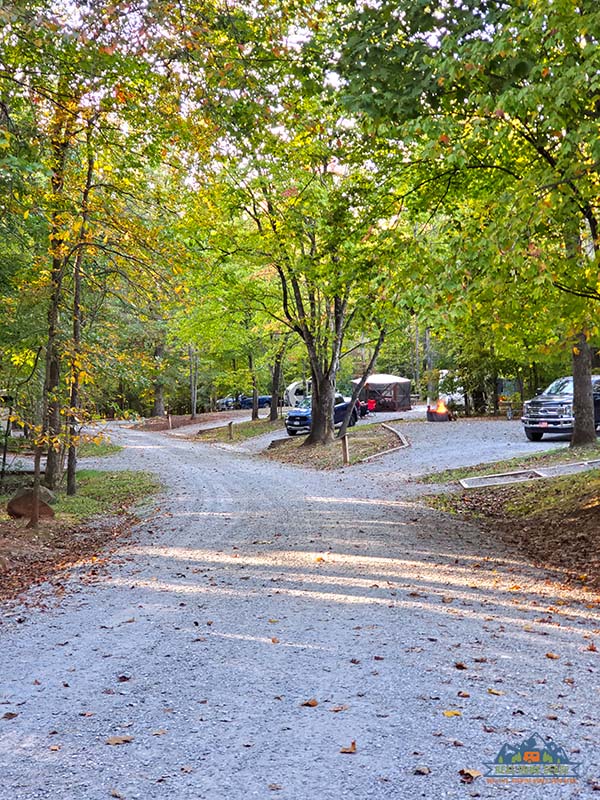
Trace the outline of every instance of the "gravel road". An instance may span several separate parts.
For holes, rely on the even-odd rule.
[[[600,638],[599,599],[590,593],[564,588],[556,578],[527,565],[469,524],[420,505],[418,484],[405,482],[414,471],[445,467],[473,457],[477,449],[517,452],[511,423],[433,425],[402,423],[413,447],[364,465],[329,474],[266,463],[250,454],[122,428],[115,436],[127,448],[102,464],[107,468],[148,468],[160,474],[167,489],[108,565],[88,565],[72,576],[60,601],[43,611],[34,605],[5,608],[0,629],[0,798],[9,800],[102,799],[177,800],[271,798],[294,800],[499,797],[557,798],[598,796],[591,783],[599,779],[598,655],[591,643]],[[485,770],[502,746],[535,732],[562,745],[580,766],[581,779],[575,785],[488,784],[483,776],[463,786],[459,769]],[[425,436],[436,437],[425,466]],[[355,740],[356,753],[340,753]]]

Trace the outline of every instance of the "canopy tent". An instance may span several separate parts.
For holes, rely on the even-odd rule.
[[[375,401],[375,411],[403,411],[411,409],[410,390],[411,383],[409,379],[388,374],[373,374],[368,376],[363,391],[364,397],[367,401]],[[358,383],[360,379],[354,379],[352,383]]]

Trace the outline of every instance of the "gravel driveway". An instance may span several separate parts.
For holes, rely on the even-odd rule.
[[[519,452],[509,423],[483,423],[468,446],[459,423],[438,426],[415,422],[402,426],[413,447],[364,465],[329,474],[266,463],[252,455],[127,429],[115,434],[127,448],[102,464],[107,468],[150,468],[161,475],[167,490],[109,564],[86,565],[68,581],[66,595],[51,608],[17,607],[5,610],[1,627],[0,796],[12,800],[99,799],[240,800],[277,797],[298,800],[497,797],[591,797],[599,775],[598,654],[591,645],[600,635],[598,597],[571,590],[481,536],[476,526],[419,505],[418,487],[405,481],[421,462],[425,439],[435,446],[435,468],[497,451]],[[481,776],[471,785],[461,785],[460,769],[484,771],[503,745],[534,732],[560,743],[581,766],[581,780],[572,786],[489,784]],[[492,431],[503,431],[499,442],[491,443]],[[355,741],[356,753],[341,753]]]

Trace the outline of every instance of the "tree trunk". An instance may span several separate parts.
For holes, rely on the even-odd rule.
[[[154,399],[152,413],[152,417],[163,417],[165,414],[164,391],[164,386],[162,372],[162,362],[165,352],[165,347],[163,343],[159,343],[155,347],[153,355],[156,363],[156,375],[153,383]]]
[[[378,356],[384,341],[386,333],[386,328],[381,328],[379,334],[378,339],[369,362],[364,368],[363,373],[359,382],[355,384],[350,403],[337,438],[342,438],[346,433],[354,409],[360,393],[364,386],[369,375],[373,370]]]
[[[278,418],[280,395],[283,366],[283,362],[285,351],[287,344],[287,335],[282,344],[278,349],[276,353],[272,369],[271,392],[271,396],[270,421],[276,422]]]
[[[189,366],[190,386],[191,419],[195,419],[197,415],[197,401],[198,379],[198,371],[199,367],[198,358],[198,354],[195,348],[191,344],[188,347]]]
[[[574,394],[573,402],[574,424],[574,429],[571,441],[571,447],[595,444],[596,438],[594,415],[594,408],[591,377],[591,365],[592,361],[591,352],[585,333],[581,332],[577,337],[575,345],[572,349],[572,359]]]
[[[248,365],[251,376],[252,388],[252,405],[251,420],[257,420],[259,416],[257,379],[255,374],[253,356],[250,351],[248,354]]]
[[[323,375],[317,375],[312,370],[312,403],[311,412],[312,420],[311,429],[303,445],[324,444],[331,442],[335,436],[334,420],[335,388],[335,378],[337,370],[332,373],[329,371]]]
[[[86,138],[87,154],[87,165],[85,183],[82,196],[81,211],[82,222],[79,237],[79,247],[76,254],[73,269],[73,338],[72,349],[70,406],[68,419],[69,433],[69,442],[67,468],[67,495],[74,496],[77,490],[76,479],[77,457],[77,427],[78,423],[77,416],[81,403],[80,393],[81,353],[81,322],[82,318],[81,299],[82,266],[84,255],[85,240],[87,235],[89,212],[89,199],[92,186],[94,170],[94,155],[91,144],[92,125],[89,120]]]

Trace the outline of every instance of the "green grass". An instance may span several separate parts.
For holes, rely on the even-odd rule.
[[[113,472],[93,470],[80,470],[77,475],[78,493],[74,496],[67,496],[61,492],[59,499],[54,507],[59,517],[74,521],[80,522],[97,515],[121,512],[128,506],[145,499],[159,490],[160,484],[152,473],[132,471]]]
[[[211,443],[244,441],[257,436],[282,429],[284,425],[282,418],[272,423],[269,419],[260,419],[252,421],[246,421],[232,424],[232,430],[233,438],[229,439],[229,427],[228,425],[202,430],[197,434],[197,438],[201,441]]]
[[[487,475],[570,462],[593,460],[600,458],[600,445],[594,445],[578,448],[564,448],[548,451],[530,456],[522,456],[505,460],[437,472],[419,477],[419,482],[428,484],[433,483],[450,483],[474,475]]]
[[[114,472],[94,470],[80,470],[77,474],[77,494],[73,496],[66,496],[64,486],[59,487],[57,503],[53,506],[59,521],[80,523],[98,515],[120,513],[129,506],[145,499],[157,492],[161,488],[157,477],[151,473],[134,471],[122,471]],[[3,510],[11,495],[19,487],[14,482],[7,493],[0,496],[0,506]]]
[[[79,458],[94,457],[103,457],[113,455],[121,451],[123,447],[118,445],[112,444],[108,439],[104,439],[98,442],[92,441],[83,441],[80,446],[78,452]]]
[[[294,436],[276,443],[276,447],[265,451],[261,454],[270,460],[294,464],[320,470],[335,469],[343,466],[342,449],[341,441],[337,439],[325,445],[304,446],[305,436]],[[364,459],[391,449],[400,445],[400,441],[396,435],[379,424],[365,425],[348,429],[348,440],[350,460],[350,464],[358,463]]]

